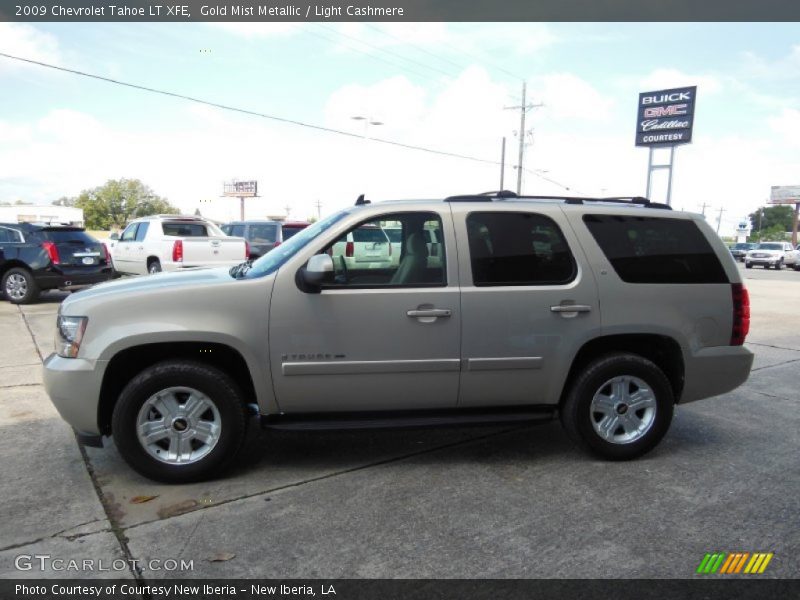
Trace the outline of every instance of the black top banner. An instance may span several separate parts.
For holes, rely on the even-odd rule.
[[[253,22],[284,21],[298,22],[307,21],[512,22],[556,21],[567,22],[654,22],[660,21],[725,22],[749,22],[800,21],[800,3],[795,0],[641,0],[444,0],[361,0],[327,1],[173,0],[0,0],[0,21],[33,22],[148,22],[165,21],[188,22],[223,21]]]
[[[637,119],[636,146],[654,146],[686,144],[691,143],[697,87],[678,88],[640,93]]]

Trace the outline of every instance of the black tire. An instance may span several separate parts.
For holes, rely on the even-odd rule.
[[[674,393],[666,376],[653,362],[638,355],[626,353],[614,353],[599,357],[588,364],[574,380],[560,410],[561,421],[570,438],[578,444],[596,455],[609,460],[630,460],[645,454],[656,446],[667,432],[671,423],[674,407]],[[618,377],[638,378],[648,387],[654,397],[654,411],[649,425],[639,436],[628,441],[608,442],[595,429],[595,422],[599,426],[602,421],[592,409],[593,398],[602,391],[611,389],[604,385]],[[620,436],[627,434],[620,423],[611,433],[620,430]],[[621,405],[616,408],[620,417],[625,414]],[[631,411],[632,416],[640,419],[638,412]],[[624,384],[635,388],[634,383]],[[640,409],[643,415],[646,409]]]
[[[12,304],[27,304],[35,301],[39,296],[41,291],[32,274],[29,270],[19,267],[14,267],[5,272],[3,276],[0,284],[2,291],[2,295],[8,299]]]
[[[775,266],[776,270],[782,270],[784,267],[784,262],[782,258]]]
[[[747,269],[751,269],[752,267],[752,263],[748,262],[745,262],[745,268]]]
[[[158,259],[153,259],[148,262],[148,274],[153,274],[157,273],[162,272],[162,268]]]
[[[171,483],[181,483],[208,479],[221,472],[231,464],[243,443],[247,426],[246,409],[242,394],[238,387],[228,375],[216,368],[202,363],[182,360],[174,360],[159,363],[146,369],[130,381],[122,392],[114,408],[112,419],[112,431],[115,443],[121,455],[134,470],[151,479]],[[198,391],[215,406],[219,417],[220,432],[215,443],[206,454],[193,462],[178,464],[169,461],[165,454],[170,450],[164,448],[165,460],[160,460],[141,442],[137,433],[137,424],[144,405],[159,392],[163,392],[170,388],[185,388]],[[170,435],[191,437],[194,425],[184,423],[180,429],[176,426],[181,417],[173,419],[173,427],[168,427]],[[171,442],[165,438],[162,442],[172,449]],[[164,422],[169,420],[168,415],[161,415]],[[211,423],[216,421],[216,415],[212,415]],[[186,400],[179,408],[189,404]]]

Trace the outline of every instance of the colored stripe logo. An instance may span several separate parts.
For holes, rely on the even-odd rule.
[[[763,573],[774,555],[773,553],[759,553],[737,552],[729,553],[720,552],[716,553],[706,553],[695,573],[702,574],[759,574]]]

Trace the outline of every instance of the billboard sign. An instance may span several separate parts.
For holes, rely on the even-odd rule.
[[[636,135],[636,146],[667,146],[690,143],[692,138],[692,133],[697,86],[640,93],[639,98]]]
[[[772,186],[769,203],[772,204],[791,204],[800,203],[800,185],[795,186]]]
[[[235,181],[228,182],[224,184],[224,196],[241,197],[253,197],[257,196],[257,181],[243,181],[233,180]]]

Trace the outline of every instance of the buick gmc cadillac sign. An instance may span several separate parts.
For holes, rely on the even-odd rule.
[[[636,146],[678,145],[691,142],[696,92],[697,87],[690,87],[640,93],[639,97],[636,139]]]

